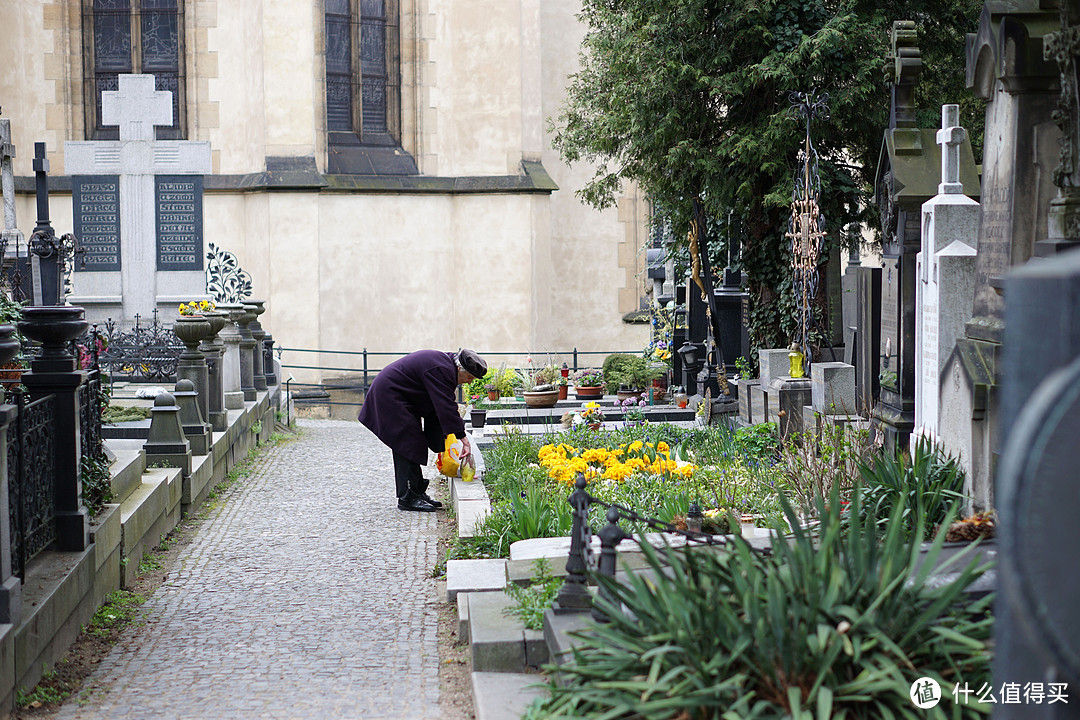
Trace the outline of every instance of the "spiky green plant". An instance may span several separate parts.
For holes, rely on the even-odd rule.
[[[612,620],[578,633],[579,643],[566,665],[550,668],[550,697],[531,706],[526,718],[632,718],[636,720],[780,718],[803,720],[831,718],[967,718],[988,714],[988,709],[975,703],[954,706],[948,699],[929,712],[915,708],[908,695],[913,681],[924,676],[937,680],[944,690],[959,682],[978,687],[990,677],[991,597],[972,600],[962,592],[986,570],[968,555],[939,564],[943,532],[920,559],[920,543],[909,540],[900,523],[905,503],[899,500],[883,536],[857,512],[861,501],[855,491],[851,524],[845,533],[836,493],[819,507],[820,524],[814,536],[798,528],[792,508],[784,503],[795,534],[772,542],[772,557],[761,556],[739,541],[730,551],[659,552],[642,545],[652,572],[632,573],[624,580],[597,578],[612,593],[612,602],[597,601]],[[945,582],[927,582],[934,567],[956,573]]]
[[[957,459],[948,455],[943,447],[921,436],[913,445],[909,454],[904,452],[886,453],[876,456],[871,463],[861,465],[859,469],[862,479],[864,496],[861,511],[881,525],[892,517],[896,508],[901,507],[900,522],[907,533],[914,533],[920,539],[928,539],[938,526],[947,526],[946,517],[952,512],[957,512],[966,497],[963,493],[965,474]]]

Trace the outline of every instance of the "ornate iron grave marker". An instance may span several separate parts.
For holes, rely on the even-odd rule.
[[[805,139],[800,155],[800,164],[795,177],[792,204],[792,213],[785,237],[791,241],[794,294],[797,302],[798,320],[797,334],[794,342],[809,364],[813,359],[810,349],[810,334],[816,324],[813,314],[812,305],[818,289],[818,265],[826,236],[824,219],[821,215],[819,201],[820,192],[819,155],[811,140],[810,125],[813,118],[828,118],[828,94],[816,96],[812,91],[808,93],[797,92],[790,95],[791,104],[790,113],[796,119],[805,119]]]

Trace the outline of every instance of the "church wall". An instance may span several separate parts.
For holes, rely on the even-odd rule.
[[[218,126],[213,128],[201,128],[198,139],[211,141],[215,159],[214,168],[215,173],[252,173],[264,170],[267,140],[267,115],[262,109],[268,105],[264,89],[268,83],[265,71],[266,63],[262,28],[263,24],[262,0],[228,0],[217,5],[217,27],[208,30],[208,50],[214,52],[217,58],[218,77],[207,80],[207,97],[218,104]],[[293,113],[299,116],[296,120],[311,125],[311,117],[303,113]]]
[[[627,187],[618,207],[598,211],[584,205],[576,195],[592,175],[594,167],[586,163],[567,166],[551,144],[550,136],[545,133],[542,156],[544,166],[561,189],[551,195],[550,238],[553,274],[561,279],[559,297],[574,304],[574,322],[553,329],[551,339],[555,345],[574,345],[591,350],[642,349],[650,340],[647,326],[622,324],[622,316],[637,309],[645,286],[642,247],[647,229],[647,204],[635,187]],[[580,10],[579,0],[545,0],[541,6],[543,117],[557,120],[563,105],[568,76],[579,69],[578,52],[586,30],[574,17]],[[582,272],[581,268],[594,268],[594,272]]]
[[[46,79],[46,63],[52,63],[55,56],[51,53],[42,53],[40,49],[52,45],[45,40],[51,38],[55,31],[45,29],[43,7],[38,3],[21,2],[13,5],[6,3],[3,12],[3,30],[0,34],[0,52],[3,58],[3,69],[0,73],[0,104],[3,118],[12,120],[12,133],[17,153],[14,163],[14,172],[19,175],[33,175],[32,164],[35,142],[47,142],[50,149],[57,145],[56,133],[46,131],[46,109],[56,101],[54,82]],[[41,42],[16,42],[20,38],[40,38]]]

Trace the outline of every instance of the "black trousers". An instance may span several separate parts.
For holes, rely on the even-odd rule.
[[[420,465],[405,458],[393,451],[393,459],[395,475],[397,498],[401,499],[423,495],[427,489],[429,481],[424,478]]]

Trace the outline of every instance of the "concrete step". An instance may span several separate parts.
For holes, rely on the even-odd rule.
[[[472,672],[472,682],[476,720],[519,720],[525,709],[537,698],[548,696],[546,688],[537,685],[545,680],[542,675],[527,673],[504,673]]]
[[[520,620],[504,611],[516,603],[505,592],[472,592],[467,596],[469,636],[473,670],[480,672],[521,672],[527,667],[538,668],[548,662],[548,650],[543,631],[526,629]]]

